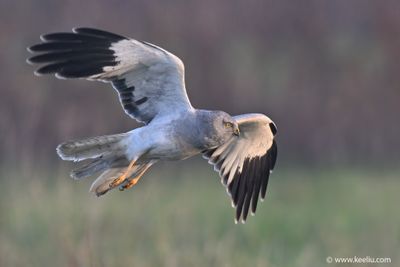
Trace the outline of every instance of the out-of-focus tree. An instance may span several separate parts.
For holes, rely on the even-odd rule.
[[[157,44],[178,55],[186,63],[186,83],[193,106],[204,108],[225,110],[233,114],[248,112],[262,112],[268,114],[278,124],[281,162],[352,163],[385,162],[398,163],[400,152],[400,103],[400,1],[316,1],[271,1],[184,1],[180,0],[158,1],[44,1],[1,1],[0,6],[0,73],[1,87],[0,109],[1,163],[46,161],[55,162],[54,146],[67,139],[126,131],[137,125],[124,114],[112,89],[108,85],[77,81],[60,81],[50,77],[33,77],[33,68],[24,62],[29,55],[24,48],[39,41],[38,34],[55,31],[67,31],[76,26],[89,26],[101,28]]]

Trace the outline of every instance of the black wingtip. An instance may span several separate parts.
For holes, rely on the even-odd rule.
[[[95,36],[101,38],[109,39],[111,40],[118,41],[122,40],[127,39],[127,37],[117,34],[103,30],[97,29],[98,28],[84,27],[74,27],[72,30],[74,33],[88,35]]]
[[[40,36],[42,43],[31,46],[27,48],[30,53],[39,53],[27,59],[27,64],[45,64],[36,71],[35,75],[39,76],[47,74],[56,74],[56,78],[85,78],[102,73],[104,68],[108,66],[114,66],[118,64],[116,60],[115,52],[112,48],[112,44],[126,38],[122,36],[101,30],[92,28],[74,28],[72,32],[63,32],[44,34]]]
[[[48,35],[46,34],[42,34],[40,35],[40,39],[42,42],[46,42],[48,40],[45,39],[45,35]]]
[[[27,52],[32,53],[36,52],[31,48],[35,46],[31,46],[26,48]]]
[[[27,58],[26,61],[26,63],[30,65],[34,65],[34,64],[31,60],[31,58]]]
[[[276,141],[274,140],[271,149],[270,147],[271,153],[270,158],[271,162],[270,171],[273,172],[271,171],[275,168],[276,160],[277,162],[278,151],[278,147]]]
[[[235,219],[236,222],[240,221],[244,224],[248,218],[249,212],[253,216],[255,215],[257,208],[257,204],[259,200],[263,201],[266,195],[269,179],[276,162],[277,154],[277,145],[275,139],[270,148],[262,155],[252,158],[246,158],[243,163],[243,166],[240,172],[236,171],[234,178],[227,186],[227,190],[231,197],[232,205],[236,208]]]
[[[269,126],[274,137],[277,133],[277,129],[276,125],[272,122],[268,124],[270,125]]]

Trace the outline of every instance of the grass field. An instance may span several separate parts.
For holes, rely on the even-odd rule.
[[[373,265],[363,264],[361,266],[400,266],[400,232],[399,193],[400,185],[399,172],[316,170],[277,170],[271,180],[266,201],[258,206],[257,216],[249,218],[246,224],[234,225],[234,211],[226,194],[215,173],[204,166],[170,170],[164,167],[152,169],[133,190],[122,193],[115,191],[99,199],[88,193],[90,180],[77,182],[67,178],[65,170],[40,175],[36,174],[32,177],[19,177],[15,174],[1,177],[0,200],[0,266],[227,266],[340,266],[326,263],[326,256],[339,257],[356,256],[391,257],[392,264]]]

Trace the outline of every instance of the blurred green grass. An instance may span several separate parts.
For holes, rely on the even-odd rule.
[[[400,184],[399,171],[317,170],[277,170],[271,178],[266,201],[260,204],[255,217],[250,217],[245,225],[235,225],[233,219],[234,211],[230,206],[230,201],[216,174],[204,166],[179,168],[171,170],[161,166],[150,171],[133,190],[122,192],[114,191],[99,199],[87,193],[91,180],[76,182],[68,178],[65,170],[32,175],[2,172],[0,194],[0,266],[328,266],[325,260],[327,256],[340,257],[354,256],[391,257],[393,266],[399,266],[400,235],[399,192]],[[364,264],[362,266],[380,266]]]

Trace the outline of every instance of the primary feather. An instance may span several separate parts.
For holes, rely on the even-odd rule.
[[[167,51],[152,44],[132,39],[100,30],[88,28],[75,28],[72,33],[54,33],[41,36],[43,43],[32,46],[27,49],[32,52],[41,54],[31,57],[27,61],[32,64],[45,64],[34,73],[38,75],[53,74],[60,78],[81,78],[89,80],[94,80],[112,83],[119,95],[122,106],[127,114],[141,122],[149,123],[155,116],[163,116],[177,111],[192,109],[184,84],[184,65],[180,59]]]

